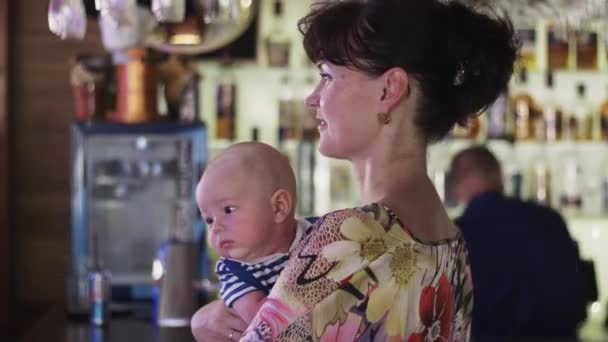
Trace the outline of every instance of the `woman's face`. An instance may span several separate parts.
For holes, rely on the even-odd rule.
[[[344,159],[351,159],[364,155],[366,150],[372,144],[380,129],[380,124],[377,117],[380,107],[383,85],[380,77],[372,77],[362,72],[353,70],[343,66],[338,66],[328,62],[320,62],[318,66],[321,78],[315,90],[306,98],[306,104],[316,109],[316,116],[320,134],[319,149],[322,154],[329,157]]]

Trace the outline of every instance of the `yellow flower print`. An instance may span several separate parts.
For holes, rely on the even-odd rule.
[[[328,325],[334,324],[338,320],[342,321],[346,319],[347,314],[353,306],[358,304],[360,300],[352,294],[342,289],[338,289],[315,306],[313,314],[313,327],[317,338],[323,335]],[[361,294],[366,294],[370,285],[371,280],[365,271],[360,271],[355,274],[348,282],[354,286]]]
[[[411,286],[417,272],[433,267],[432,258],[424,254],[416,243],[412,242],[396,246],[384,256],[371,264],[370,268],[378,279],[378,286],[370,295],[366,313],[367,318],[371,323],[379,322],[387,313],[386,326],[388,336],[404,337],[407,324],[408,304]]]
[[[340,282],[366,266],[371,262],[386,253],[389,249],[398,244],[412,241],[410,237],[404,232],[402,227],[395,223],[387,232],[380,223],[373,218],[373,215],[367,215],[363,219],[356,217],[350,217],[344,220],[340,227],[340,232],[346,239],[332,243],[324,247],[322,251],[322,256],[329,261],[337,263],[328,274],[327,277],[335,281]]]

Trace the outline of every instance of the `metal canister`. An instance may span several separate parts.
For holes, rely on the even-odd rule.
[[[109,321],[111,312],[110,305],[110,293],[111,289],[110,284],[110,273],[103,270],[94,270],[90,272],[88,277],[89,283],[90,313],[90,321],[92,325],[99,326],[106,325]]]

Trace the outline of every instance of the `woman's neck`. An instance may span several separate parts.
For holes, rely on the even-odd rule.
[[[357,179],[362,199],[366,203],[378,202],[384,199],[397,188],[401,188],[405,184],[418,184],[427,178],[426,159],[426,150],[423,148],[409,148],[411,149],[400,151],[392,151],[389,149],[379,149],[374,153],[370,153],[367,158],[352,160],[355,175]]]

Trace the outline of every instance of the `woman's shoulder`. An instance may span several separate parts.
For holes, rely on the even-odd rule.
[[[378,221],[382,223],[388,223],[390,213],[381,205],[378,203],[372,203],[361,206],[341,209],[330,212],[320,217],[315,223],[319,225],[323,224],[328,225],[334,223],[341,223],[348,219],[356,218],[357,219],[369,219]]]
[[[422,241],[416,238],[407,228],[396,214],[390,208],[380,203],[374,202],[365,205],[333,211],[322,216],[316,221],[316,225],[322,228],[333,228],[341,226],[346,221],[350,222],[359,220],[369,224],[379,225],[387,231],[393,229],[399,228],[416,243],[432,246],[448,244],[459,244],[463,242],[462,236],[459,231],[453,238],[430,242]]]

